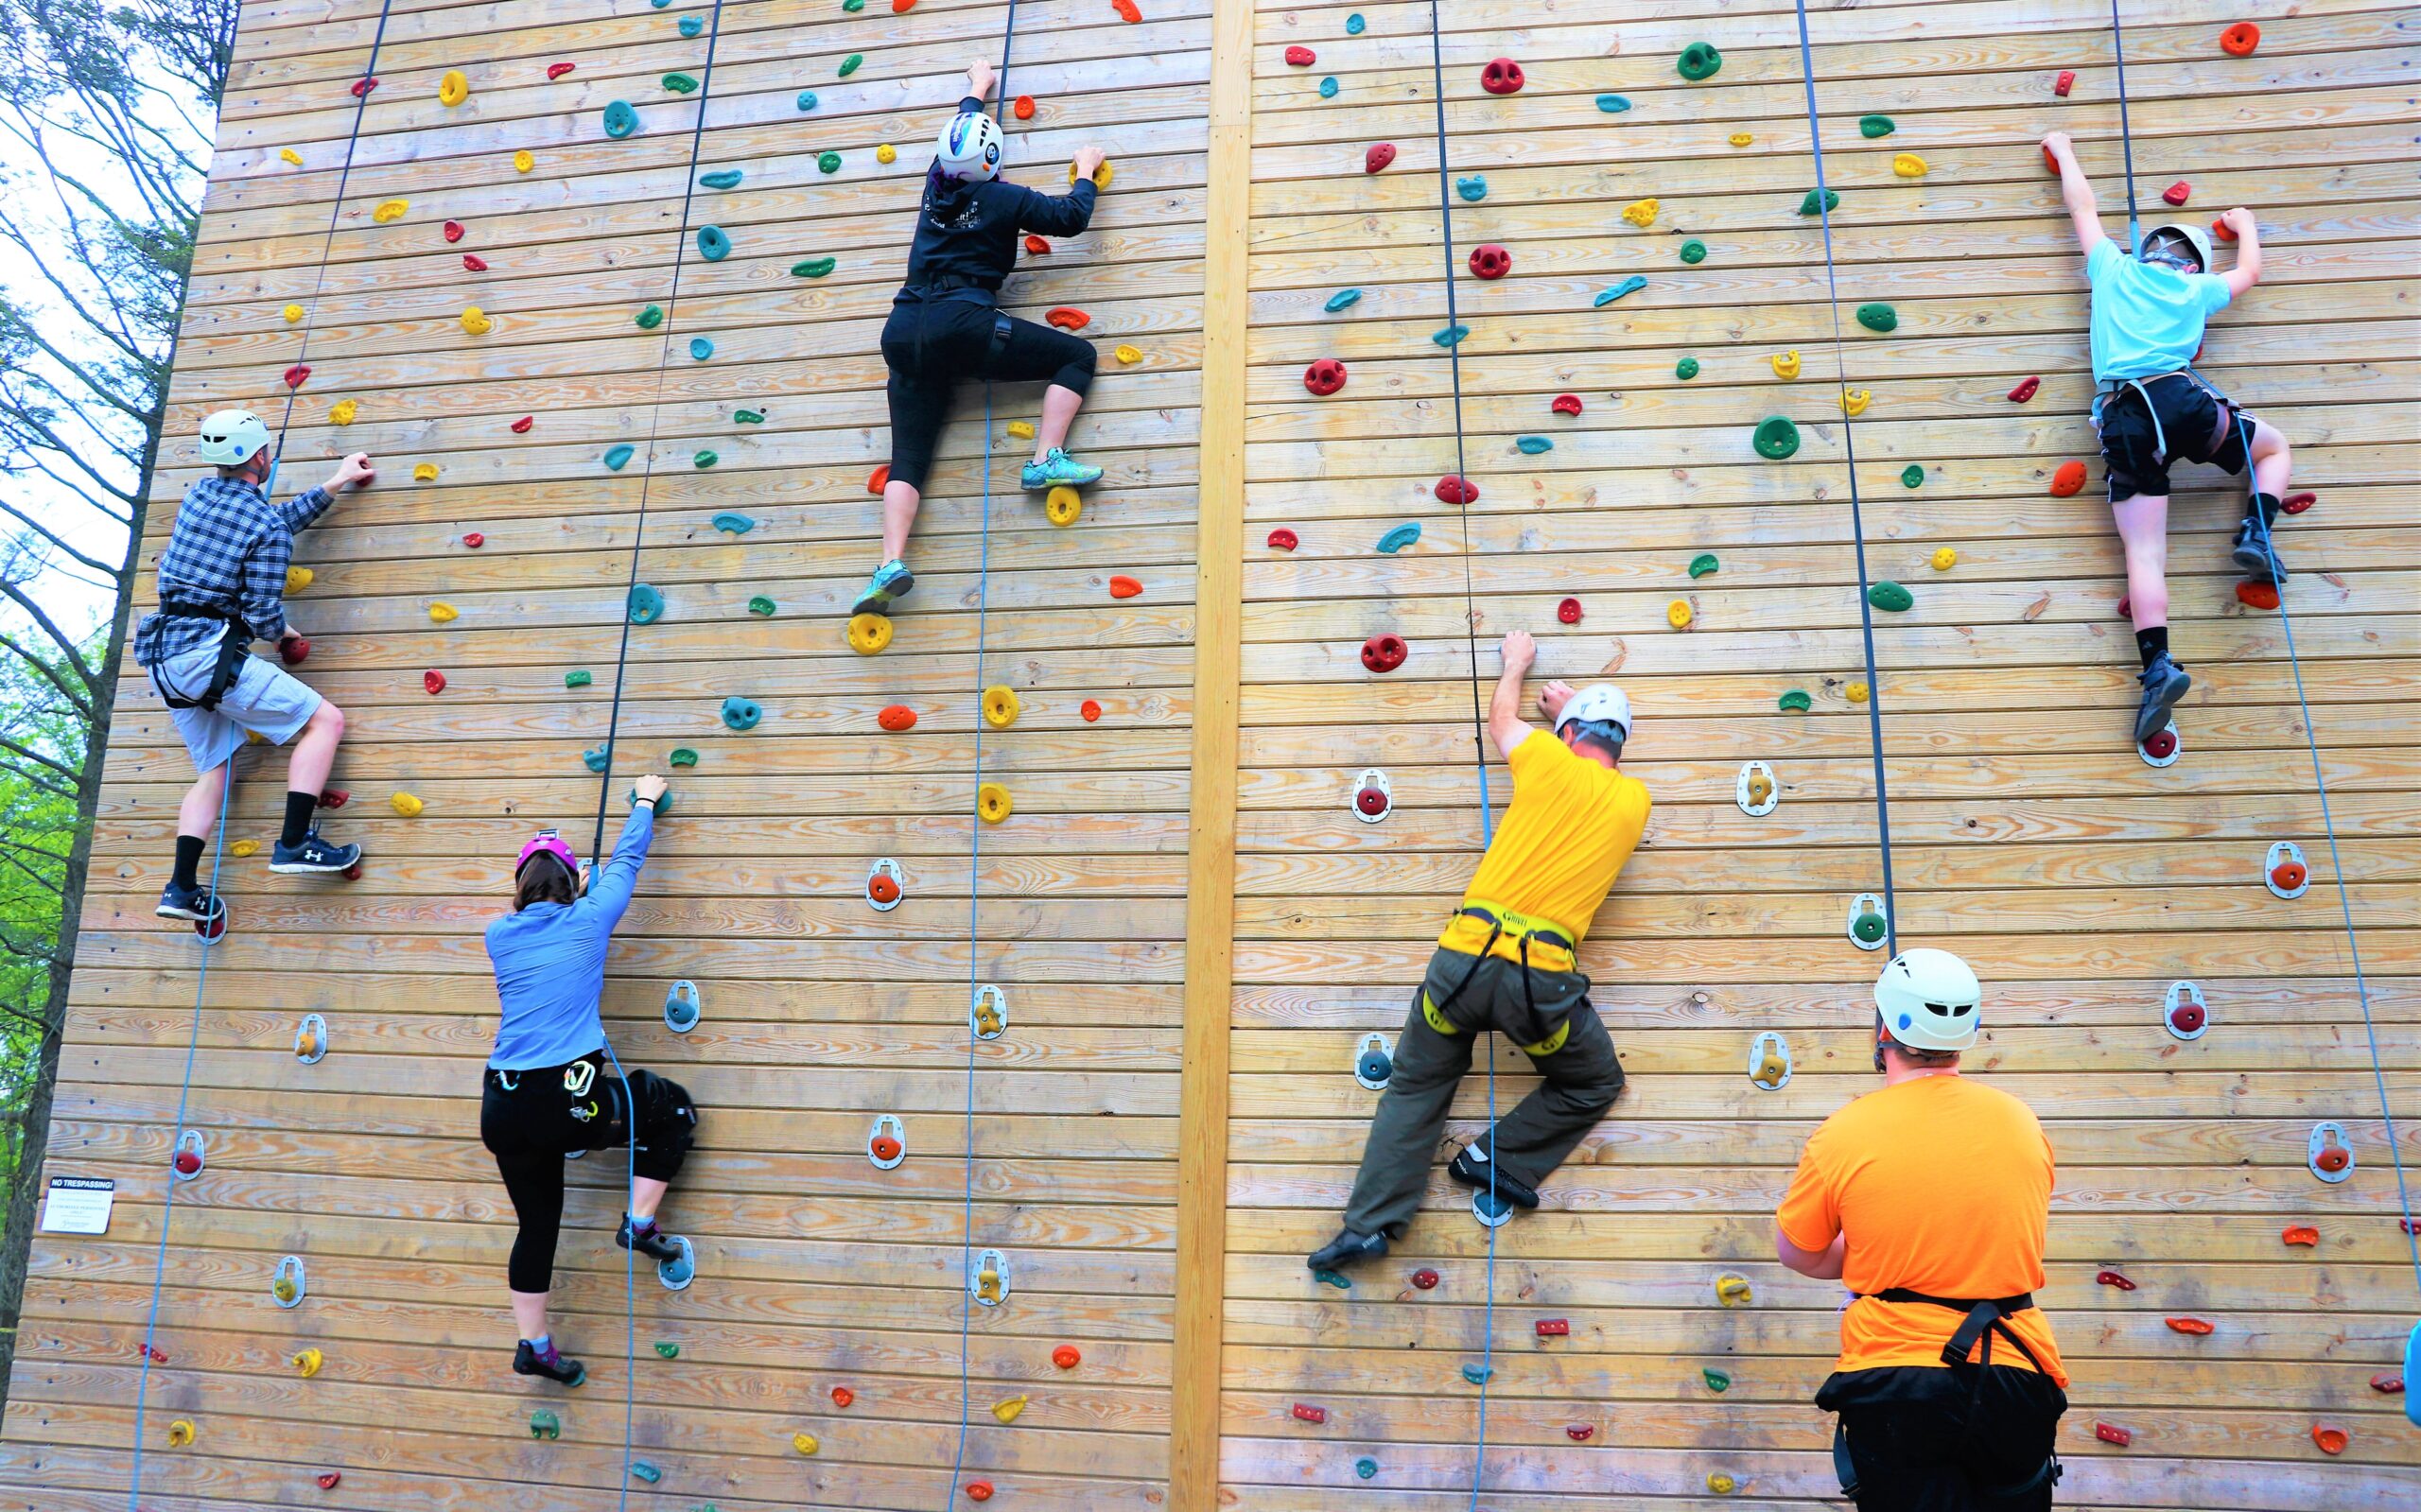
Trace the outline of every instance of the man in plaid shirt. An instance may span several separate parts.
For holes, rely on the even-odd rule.
[[[134,634],[134,654],[171,712],[200,774],[180,808],[175,868],[156,912],[212,925],[223,918],[223,904],[198,881],[199,862],[219,812],[235,751],[253,731],[277,745],[292,741],[284,827],[272,853],[271,870],[282,873],[340,873],[359,861],[358,844],[336,845],[321,838],[311,821],[344,728],[342,712],[281,668],[249,652],[256,637],[296,647],[303,638],[285,618],[282,600],[294,533],[313,523],[343,490],[367,484],[374,473],[367,453],[345,457],[325,484],[277,507],[263,492],[272,471],[268,426],[249,411],[226,410],[210,415],[200,426],[200,455],[218,471],[188,487],[157,573],[161,608],[144,618]]]

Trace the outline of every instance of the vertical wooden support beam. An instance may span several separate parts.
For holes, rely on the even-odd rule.
[[[1216,0],[1210,99],[1194,678],[1176,1241],[1170,1500],[1171,1512],[1214,1512],[1218,1499],[1225,1269],[1240,661],[1252,62],[1253,0]]]

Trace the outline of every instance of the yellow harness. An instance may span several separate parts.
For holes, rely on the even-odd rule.
[[[1485,900],[1470,900],[1458,911],[1440,939],[1441,946],[1475,957],[1474,965],[1447,999],[1451,1004],[1476,973],[1478,961],[1493,955],[1528,969],[1570,971],[1576,967],[1574,936],[1559,926]],[[1462,1033],[1424,988],[1420,998],[1423,1018],[1434,1031],[1451,1036]],[[1519,1048],[1533,1059],[1553,1053],[1565,1044],[1571,1028],[1568,1017],[1547,1039]]]

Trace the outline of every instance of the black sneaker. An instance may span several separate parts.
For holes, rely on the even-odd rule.
[[[673,1238],[654,1224],[643,1234],[635,1235],[634,1220],[626,1213],[616,1240],[618,1246],[627,1250],[633,1249],[660,1262],[671,1261],[682,1258],[682,1253]]]
[[[183,919],[201,923],[213,923],[224,916],[226,905],[208,889],[198,884],[190,888],[181,887],[171,879],[165,889],[154,912],[159,916]]]
[[[1536,1209],[1540,1205],[1536,1190],[1496,1168],[1491,1182],[1491,1164],[1489,1153],[1474,1142],[1464,1147],[1448,1166],[1448,1173],[1454,1180],[1476,1190],[1482,1198],[1487,1197],[1492,1189],[1498,1198],[1524,1209]]]
[[[2139,674],[2139,682],[2144,689],[2134,725],[2134,738],[2139,744],[2165,728],[2169,721],[2171,708],[2191,689],[2191,680],[2165,651],[2156,655],[2152,663]]]
[[[273,849],[270,871],[288,874],[341,873],[359,862],[361,852],[358,844],[336,845],[326,841],[313,827],[298,844],[288,845],[281,842]]]
[[[2240,524],[2232,547],[2231,554],[2233,562],[2245,571],[2252,582],[2274,585],[2283,584],[2290,575],[2275,551],[2274,530],[2265,530],[2256,520],[2247,516]]]
[[[585,1379],[584,1365],[579,1361],[563,1355],[558,1350],[550,1349],[548,1357],[540,1357],[527,1339],[518,1342],[513,1368],[517,1375],[544,1377],[568,1388],[581,1386]]]
[[[1328,1244],[1309,1257],[1306,1265],[1313,1271],[1342,1271],[1345,1267],[1385,1257],[1390,1244],[1385,1234],[1359,1235],[1345,1229]]]

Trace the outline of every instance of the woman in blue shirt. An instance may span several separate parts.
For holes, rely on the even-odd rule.
[[[547,1314],[565,1198],[565,1159],[595,1149],[632,1148],[630,1200],[616,1243],[657,1260],[659,1279],[673,1291],[688,1287],[695,1273],[690,1242],[659,1229],[653,1215],[689,1149],[697,1116],[685,1087],[643,1069],[610,1077],[600,1002],[611,933],[627,909],[652,841],[657,804],[669,789],[665,778],[648,774],[636,782],[634,809],[601,877],[588,887],[569,846],[549,830],[525,844],[515,866],[515,909],[485,930],[502,1008],[497,1038],[485,1072],[480,1130],[514,1205],[519,1229],[509,1261],[509,1286],[520,1339],[513,1369],[577,1387],[585,1377],[582,1363],[563,1356],[549,1335]]]

